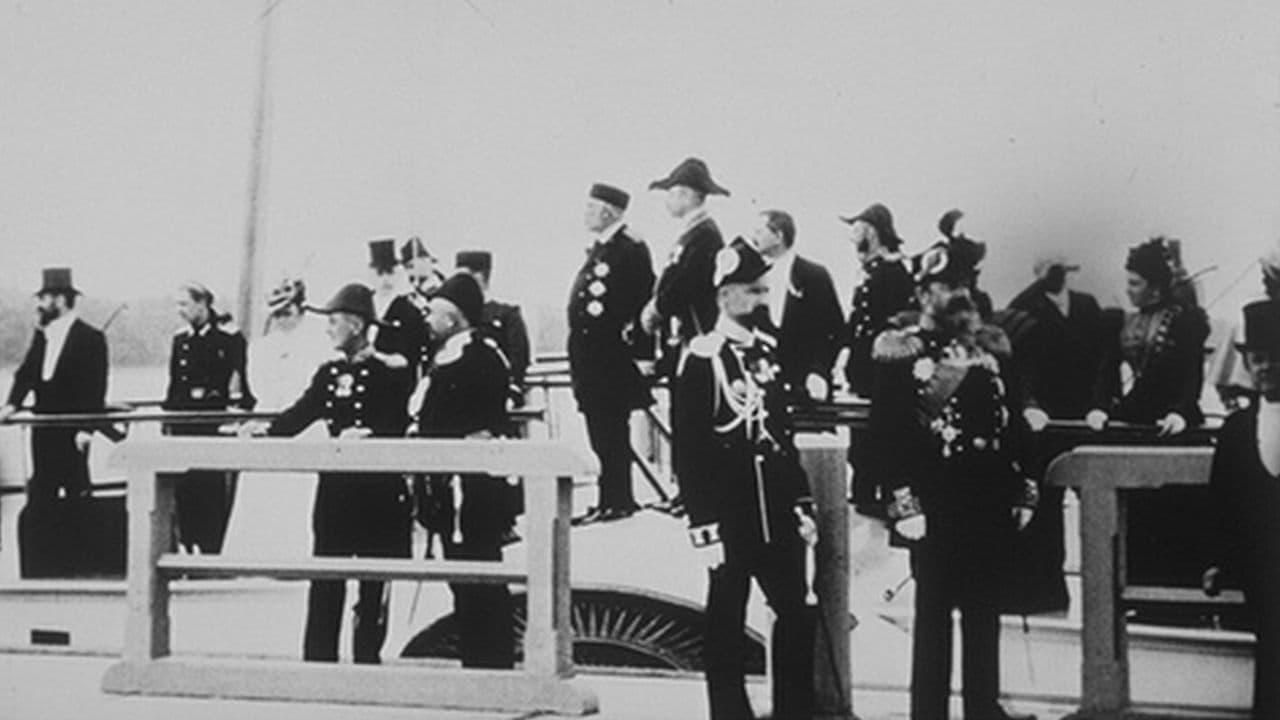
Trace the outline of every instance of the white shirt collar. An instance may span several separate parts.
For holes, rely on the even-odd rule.
[[[1270,402],[1260,399],[1259,404],[1257,424],[1257,438],[1260,458],[1265,469],[1273,476],[1280,476],[1280,403]]]
[[[1069,292],[1065,287],[1060,293],[1056,293],[1045,292],[1045,295],[1052,304],[1056,306],[1062,316],[1065,317],[1069,314],[1070,300]]]
[[[691,211],[682,219],[686,230],[690,229],[710,216],[705,205],[697,208]]]
[[[768,274],[770,314],[776,327],[781,327],[786,298],[791,291],[791,275],[796,255],[793,248],[788,248],[783,254],[773,261]]]
[[[52,377],[69,331],[70,327],[78,317],[74,311],[69,311],[42,327],[46,342],[41,371],[43,380],[48,380]]]
[[[444,365],[452,363],[460,358],[466,345],[470,342],[475,328],[468,328],[448,338],[436,354],[435,359],[436,365]]]
[[[754,340],[754,336],[751,330],[721,314],[717,319],[714,330],[731,341],[740,344],[751,344]]]
[[[78,318],[74,311],[69,311],[56,318],[43,327],[43,331],[48,339],[51,335],[60,334],[65,335],[72,323]]]

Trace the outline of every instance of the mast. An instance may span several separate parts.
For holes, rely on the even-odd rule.
[[[263,0],[264,8],[259,18],[260,38],[257,97],[255,110],[248,184],[248,199],[240,269],[236,312],[239,325],[249,337],[252,328],[258,327],[257,316],[260,307],[261,283],[260,261],[262,256],[264,221],[268,146],[267,142],[270,99],[270,58],[273,12],[282,0]]]

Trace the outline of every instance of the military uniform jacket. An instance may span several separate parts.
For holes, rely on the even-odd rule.
[[[854,292],[847,327],[847,339],[851,351],[845,369],[847,381],[853,392],[864,397],[871,397],[875,364],[872,359],[872,347],[877,336],[888,327],[892,317],[910,308],[913,295],[913,282],[900,256],[879,256],[870,260],[865,267],[866,277]]]
[[[231,389],[232,376],[238,377],[240,385],[240,396],[234,405],[250,411],[257,403],[248,385],[247,374],[247,343],[242,333],[213,324],[206,324],[198,329],[187,327],[175,334],[172,344],[169,367],[169,382],[163,407],[174,410],[221,410],[232,406]]]
[[[779,332],[777,356],[782,369],[784,383],[793,395],[806,398],[805,381],[809,374],[819,375],[830,384],[832,367],[840,345],[841,313],[833,282],[825,267],[797,255],[793,262],[786,288],[771,288],[770,292],[786,292]]]
[[[1259,456],[1257,434],[1258,410],[1256,405],[1250,409],[1238,411],[1228,417],[1219,432],[1210,474],[1210,491],[1217,503],[1214,553],[1230,584],[1237,584],[1261,599],[1280,600],[1280,479],[1270,475]],[[1280,612],[1273,604],[1271,612]]]
[[[678,440],[685,448],[675,454],[681,467],[677,467],[695,546],[723,539],[727,542],[770,542],[796,532],[795,506],[811,501],[808,483],[798,459],[772,340],[755,333],[751,344],[736,343],[717,330],[695,339],[683,360],[673,391],[679,398],[672,403],[681,416],[672,420],[682,428]]]
[[[1007,339],[999,328],[985,327],[980,330],[973,347],[963,347],[942,333],[911,324],[885,331],[877,340],[872,354],[879,365],[870,421],[872,457],[877,476],[898,500],[888,509],[894,519],[924,512],[930,519],[930,534],[951,527],[965,535],[964,526],[978,531],[987,523],[1009,524],[1009,509],[1019,505],[1034,506],[1037,496],[1034,487],[1022,472],[1030,457],[1029,436],[1009,373],[1005,369],[1010,352]]]
[[[412,292],[396,296],[388,306],[383,318],[383,323],[378,329],[375,340],[375,348],[381,352],[401,355],[407,360],[415,378],[420,376],[432,353],[431,340],[425,318],[427,313],[427,298],[419,293]]]
[[[489,299],[483,306],[481,324],[478,330],[484,335],[493,339],[507,362],[509,371],[509,392],[522,402],[525,377],[531,356],[530,337],[519,306]]]
[[[1010,331],[1015,355],[1024,374],[1026,390],[1024,396],[1027,405],[1040,408],[1054,418],[1083,418],[1090,409],[1095,384],[1098,378],[1104,329],[1101,310],[1092,295],[1071,291],[1068,295],[1068,310],[1065,316],[1045,294],[1038,283],[1034,283],[1010,302],[1010,309],[1027,314],[1019,324],[1024,327],[1021,332]]]
[[[623,225],[607,241],[594,243],[572,285],[567,309],[569,333],[568,354],[574,395],[581,408],[613,408],[636,409],[653,403],[647,384],[634,362],[635,350],[627,333],[638,333],[639,313],[651,295],[654,279],[651,257],[646,245],[630,236]]]
[[[1203,421],[1199,401],[1203,380],[1204,343],[1210,331],[1203,309],[1170,302],[1126,315],[1118,338],[1109,338],[1104,347],[1102,364],[1094,394],[1094,407],[1110,411],[1116,419],[1140,423],[1156,422],[1171,412],[1179,413],[1191,426]],[[1133,373],[1133,383],[1126,393],[1121,391],[1120,366],[1122,361],[1128,364]]]
[[[489,337],[473,332],[456,351],[446,342],[430,367],[424,382],[428,383],[421,405],[416,412],[417,433],[422,437],[443,438],[460,438],[479,431],[487,430],[495,435],[501,435],[509,422],[506,406],[508,380],[507,365],[496,343]]]
[[[664,318],[677,317],[680,327],[679,334],[682,339],[690,339],[712,328],[717,312],[713,279],[716,253],[725,245],[715,221],[705,216],[681,234],[658,281],[655,296],[656,311]]]

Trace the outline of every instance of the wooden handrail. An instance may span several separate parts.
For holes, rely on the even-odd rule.
[[[597,473],[597,460],[561,443],[531,440],[366,439],[354,440],[238,439],[170,437],[126,442],[116,449],[109,462],[128,471],[128,615],[123,658],[104,675],[104,691],[128,694],[182,695],[346,702],[367,701],[397,705],[415,705],[580,715],[598,710],[595,694],[573,682],[569,573],[569,536],[573,477]],[[195,660],[174,661],[170,656],[169,579],[183,573],[229,576],[251,575],[284,578],[430,579],[457,582],[523,582],[528,587],[523,670],[487,673],[384,669],[353,684],[350,673],[365,669],[319,664],[266,665],[247,659],[212,663]],[[216,556],[185,556],[169,553],[173,536],[175,474],[190,469],[367,473],[481,473],[523,477],[526,497],[526,565],[524,570],[502,563],[384,559],[319,558],[259,560]]]

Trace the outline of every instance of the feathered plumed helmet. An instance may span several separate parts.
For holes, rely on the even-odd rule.
[[[918,285],[936,281],[944,282],[955,285],[966,284],[973,280],[978,272],[978,267],[985,256],[986,248],[984,243],[960,235],[934,244],[925,251],[912,259],[913,276]]]
[[[1169,247],[1165,237],[1159,236],[1133,247],[1129,251],[1125,265],[1125,269],[1140,276],[1153,286],[1166,290],[1171,289],[1174,274]]]
[[[305,306],[306,298],[306,289],[305,282],[300,278],[283,278],[279,283],[268,291],[266,300],[269,311],[273,314],[279,312],[289,305]]]

